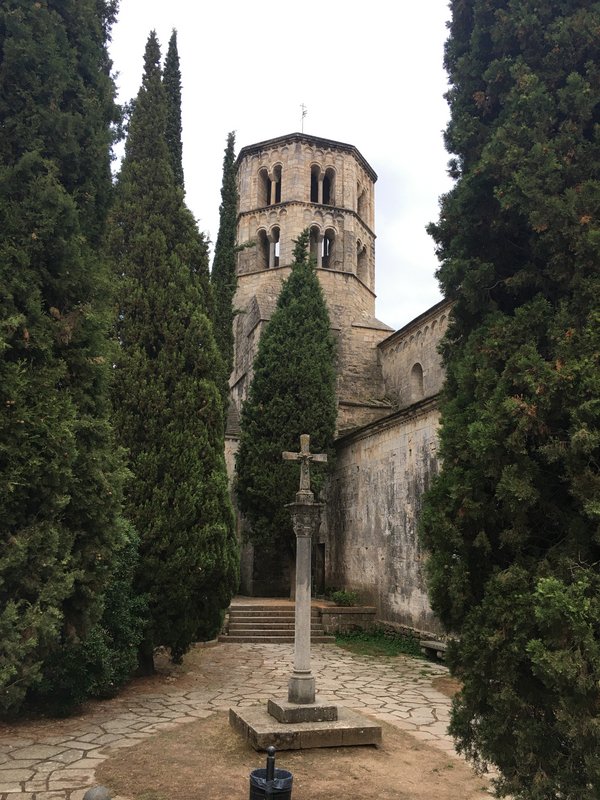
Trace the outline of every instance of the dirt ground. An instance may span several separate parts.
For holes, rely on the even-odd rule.
[[[354,800],[371,797],[390,800],[489,800],[486,778],[475,775],[465,763],[387,724],[383,724],[383,743],[381,747],[330,748],[305,751],[288,751],[277,754],[277,766],[292,772],[294,778],[292,800]],[[228,727],[227,713],[220,713],[154,736],[133,747],[118,751],[97,769],[96,783],[108,785],[115,795],[141,800],[226,800],[248,798],[250,770],[265,766],[265,754],[256,752]],[[132,698],[147,693],[179,691],[217,684],[222,675],[204,670],[202,650],[190,651],[183,665],[173,665],[164,653],[158,654],[156,675],[133,680],[115,699],[87,704],[76,716],[63,720],[36,718],[14,725],[0,724],[0,734],[37,737],[48,733],[57,734],[75,729],[92,716],[99,723],[110,718]],[[432,678],[432,686],[451,698],[459,687],[453,677],[443,675]]]
[[[328,748],[315,750],[282,752],[277,755],[276,767],[289,770],[293,775],[292,800],[354,800],[373,797],[382,800],[489,800],[485,779],[474,775],[465,764],[389,725],[383,723],[383,744],[379,747]],[[132,748],[120,751],[101,765],[97,772],[98,782],[108,786],[116,794],[140,800],[183,800],[248,798],[250,770],[265,766],[265,755],[255,751],[230,728],[226,713],[219,713],[209,718],[155,736]]]

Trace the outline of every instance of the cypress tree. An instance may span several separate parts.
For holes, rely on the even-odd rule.
[[[456,185],[442,200],[440,222],[431,227],[443,263],[438,274],[445,294],[456,301],[451,325],[442,347],[447,379],[442,402],[441,454],[444,466],[426,502],[422,530],[428,550],[432,605],[447,627],[461,634],[450,655],[451,667],[464,686],[455,701],[451,728],[461,750],[479,764],[495,763],[500,770],[499,793],[530,800],[597,797],[600,784],[600,730],[597,724],[600,695],[600,400],[600,228],[600,71],[598,64],[599,3],[478,0],[469,4],[455,0],[445,62],[450,76],[451,120],[446,133]]]
[[[163,80],[166,92],[167,109],[166,126],[166,138],[173,171],[177,184],[184,190],[184,177],[182,159],[182,130],[181,107],[181,80],[180,63],[177,44],[177,33],[174,29],[169,42],[164,69]]]
[[[148,597],[150,617],[140,655],[140,667],[152,670],[152,650],[157,645],[169,646],[173,660],[179,661],[197,636],[208,637],[218,629],[221,610],[227,606],[237,581],[237,555],[224,459],[223,414],[218,382],[223,370],[207,310],[209,294],[207,246],[184,202],[171,166],[165,134],[167,106],[160,66],[160,49],[154,32],[150,34],[146,49],[143,81],[133,110],[112,220],[110,242],[119,288],[118,337],[122,347],[115,369],[116,422],[120,438],[130,454],[130,467],[134,476],[126,490],[126,508],[141,537],[141,559],[137,577],[138,590]]]
[[[107,267],[101,246],[111,189],[110,166],[111,123],[117,118],[106,42],[113,16],[113,4],[84,0],[57,3],[10,0],[0,8],[0,117],[3,121],[0,143],[0,294],[0,454],[0,640],[0,711],[16,712],[28,692],[52,698],[57,686],[51,665],[65,660],[64,674],[80,698],[123,677],[117,661],[126,666],[129,644],[119,639],[102,618],[107,593],[132,536],[120,514],[124,465],[110,426],[109,381],[112,353],[107,335],[110,324]],[[66,666],[70,654],[85,649],[93,638],[96,647],[95,678],[89,674],[88,665],[76,659]],[[127,593],[122,610],[126,624],[136,625]]]
[[[234,314],[232,305],[237,283],[236,274],[236,239],[238,204],[238,195],[235,164],[235,133],[231,131],[228,135],[223,164],[219,230],[215,248],[211,276],[215,305],[215,336],[222,356],[224,367],[224,404],[228,402],[228,379],[233,369],[233,357],[234,349],[233,328]]]
[[[335,346],[326,305],[314,264],[307,254],[309,232],[305,229],[299,237],[294,248],[292,271],[282,287],[275,312],[262,334],[254,364],[254,375],[247,399],[242,408],[240,443],[236,464],[237,480],[236,490],[240,509],[250,524],[249,536],[254,543],[273,551],[293,556],[295,540],[287,503],[293,502],[299,485],[299,466],[290,464],[282,465],[282,451],[298,451],[300,434],[307,433],[311,436],[311,451],[328,453],[331,467],[337,408],[335,389]],[[314,488],[320,490],[325,475],[315,469],[311,477]]]

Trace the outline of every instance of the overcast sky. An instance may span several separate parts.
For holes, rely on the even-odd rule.
[[[376,316],[396,329],[441,299],[434,273],[437,266],[433,243],[424,228],[438,216],[438,197],[451,186],[446,174],[448,157],[441,137],[447,121],[446,78],[442,64],[448,14],[447,0],[402,1],[306,0],[300,3],[236,0],[203,3],[190,0],[122,0],[111,47],[120,101],[136,96],[141,81],[144,49],[149,30],[156,29],[164,56],[173,27],[177,29],[182,78],[183,153],[187,203],[213,242],[217,237],[223,152],[228,131],[236,130],[236,153],[243,146],[301,130],[301,103],[306,104],[305,133],[354,144],[379,175],[376,185]]]

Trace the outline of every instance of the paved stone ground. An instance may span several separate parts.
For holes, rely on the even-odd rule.
[[[220,644],[213,647],[204,647],[190,678],[187,689],[166,685],[158,692],[136,691],[135,685],[115,700],[93,705],[89,712],[76,719],[42,726],[26,724],[0,732],[0,800],[82,800],[87,788],[94,784],[95,767],[116,749],[131,746],[156,733],[233,706],[247,706],[266,701],[270,697],[285,697],[293,656],[293,645]],[[458,758],[446,730],[449,716],[450,700],[431,686],[431,679],[448,673],[444,666],[403,656],[384,657],[357,656],[333,645],[313,645],[312,666],[317,679],[318,699],[336,701],[394,725]]]

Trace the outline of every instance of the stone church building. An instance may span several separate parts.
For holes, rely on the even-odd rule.
[[[239,199],[238,244],[256,243],[238,253],[234,369],[230,379],[231,402],[226,437],[227,464],[232,476],[239,433],[239,413],[252,379],[252,367],[261,333],[273,313],[282,281],[289,275],[294,241],[305,227],[310,227],[310,242],[337,342],[337,455],[335,469],[328,483],[324,518],[314,552],[315,589],[318,594],[327,586],[357,591],[362,600],[376,606],[378,619],[423,631],[438,632],[439,626],[429,607],[422,571],[422,554],[417,541],[417,526],[422,494],[436,468],[437,397],[444,379],[437,346],[446,326],[450,303],[441,301],[396,332],[375,317],[375,228],[374,186],[378,176],[355,146],[297,132],[242,148],[237,161]],[[251,595],[285,595],[285,586],[253,556],[252,545],[243,545],[241,593]]]

